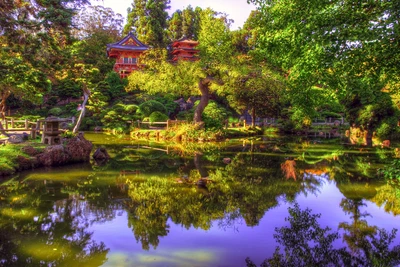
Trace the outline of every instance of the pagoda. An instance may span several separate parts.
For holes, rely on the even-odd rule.
[[[196,47],[199,43],[199,42],[192,40],[191,40],[186,37],[184,37],[178,40],[177,40],[172,43],[172,61],[185,60],[191,61],[195,61],[199,59],[198,54],[199,50],[196,49]]]
[[[121,40],[115,43],[107,44],[107,56],[110,58],[115,58],[116,62],[113,68],[115,72],[119,73],[121,78],[126,78],[131,72],[136,70],[140,68],[139,59],[140,55],[149,49],[149,47],[138,40],[134,34],[130,32],[130,33]]]

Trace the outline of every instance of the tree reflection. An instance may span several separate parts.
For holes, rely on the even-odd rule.
[[[169,230],[168,220],[187,228],[191,227],[209,230],[213,222],[217,222],[220,227],[230,227],[234,228],[236,223],[244,220],[247,226],[257,226],[265,212],[278,205],[279,199],[283,197],[290,201],[294,200],[296,195],[302,192],[317,190],[321,183],[318,179],[307,178],[303,181],[298,181],[282,179],[282,173],[275,166],[280,164],[281,157],[267,157],[261,154],[238,153],[232,160],[230,164],[216,170],[206,170],[198,152],[194,157],[194,161],[197,168],[196,175],[190,175],[185,183],[180,178],[177,184],[176,179],[153,177],[139,183],[135,182],[130,183],[129,195],[132,201],[129,207],[129,224],[137,241],[141,242],[143,249],[158,248],[159,238],[168,234]],[[207,175],[208,181],[206,191],[194,185],[197,179]],[[253,165],[248,162],[254,162],[258,165]]]
[[[358,266],[395,266],[400,263],[400,245],[390,248],[396,234],[396,230],[392,230],[390,233],[383,229],[372,227],[375,231],[371,235],[369,230],[361,234],[351,236],[357,236],[357,242],[352,242],[353,247],[350,251],[346,248],[336,248],[333,243],[340,238],[339,233],[331,231],[330,227],[321,228],[317,220],[322,215],[318,214],[312,214],[310,209],[301,210],[296,202],[293,207],[289,207],[289,217],[284,220],[289,221],[289,226],[282,227],[275,230],[274,238],[284,248],[277,247],[272,257],[264,260],[260,266],[264,267],[271,266]],[[353,219],[356,217],[360,218],[361,214],[357,209],[358,204],[347,201],[343,201],[343,205],[344,209],[357,214]],[[248,267],[256,267],[256,265],[250,258],[246,258],[246,263]],[[353,253],[356,249],[360,249],[363,253]]]
[[[366,206],[362,199],[342,199],[341,204],[340,205],[346,214],[351,214],[352,223],[343,222],[339,224],[339,228],[345,231],[343,238],[347,244],[351,251],[353,256],[361,260],[364,260],[363,264],[372,264],[382,266],[393,266],[400,263],[400,245],[399,245],[390,250],[389,245],[392,243],[396,236],[397,229],[393,229],[390,233],[375,226],[370,226],[364,218],[371,215],[366,212],[361,212],[361,207]]]
[[[63,193],[61,187],[52,184],[40,182],[30,182],[10,181],[0,186],[0,220],[1,224],[0,235],[0,265],[5,266],[53,266],[66,265],[83,266],[88,265],[99,266],[105,263],[108,250],[103,243],[97,243],[92,240],[92,233],[88,232],[87,228],[91,223],[86,213],[87,203]]]
[[[380,207],[384,207],[385,212],[391,213],[396,216],[400,214],[400,186],[397,182],[393,182],[389,181],[388,182],[380,187],[377,188],[377,192],[375,196],[370,200],[374,202]]]

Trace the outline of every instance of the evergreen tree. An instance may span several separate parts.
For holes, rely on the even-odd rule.
[[[139,40],[148,45],[155,47],[166,47],[167,44],[166,31],[168,24],[167,22],[168,14],[166,10],[170,8],[170,0],[133,0],[132,8],[128,9],[128,19],[127,23],[124,28],[124,35],[131,31],[136,34]]]
[[[200,14],[202,10],[200,7],[196,7],[194,11],[190,5],[182,11],[182,36],[184,36],[190,39],[197,40],[200,28]]]
[[[171,18],[168,22],[169,25],[168,30],[168,37],[170,41],[173,41],[181,38],[182,36],[182,11],[178,10],[172,14]]]

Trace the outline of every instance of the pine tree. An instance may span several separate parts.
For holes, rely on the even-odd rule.
[[[128,11],[128,21],[124,29],[124,35],[131,31],[136,34],[139,40],[148,45],[155,47],[166,47],[167,43],[166,32],[168,25],[167,21],[168,17],[168,14],[166,10],[170,8],[170,0],[134,0],[132,7]]]

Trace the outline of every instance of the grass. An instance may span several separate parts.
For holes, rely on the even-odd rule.
[[[0,148],[0,175],[8,175],[14,173],[19,166],[18,165],[17,160],[18,156],[30,157],[21,150],[25,146],[32,146],[38,149],[42,149],[45,145],[34,141],[32,142],[26,142],[22,144],[15,144],[1,145]]]
[[[0,147],[0,173],[5,174],[9,174],[13,173],[18,166],[17,165],[17,158],[18,156],[24,154],[21,150],[21,146],[13,145],[6,145]]]

